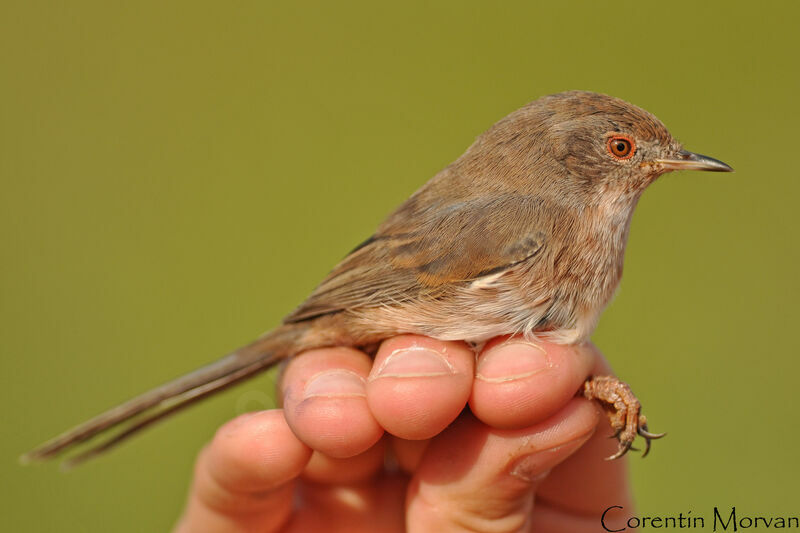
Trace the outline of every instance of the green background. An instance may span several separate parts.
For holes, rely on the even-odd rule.
[[[800,44],[797,3],[609,2],[408,2],[392,7],[371,2],[232,2],[223,4],[142,2],[6,2],[0,9],[0,392],[3,437],[0,442],[0,529],[7,531],[162,531],[169,528],[182,508],[195,454],[220,424],[242,411],[270,406],[271,376],[263,376],[157,427],[114,453],[64,475],[53,465],[21,467],[17,455],[75,422],[214,358],[278,323],[352,246],[367,236],[389,210],[462,152],[491,123],[540,95],[577,88],[614,94],[654,112],[689,149],[721,158],[736,168],[735,174],[680,173],[663,177],[643,197],[633,223],[622,289],[602,319],[594,339],[644,402],[653,430],[670,432],[646,460],[631,460],[640,515],[687,513],[710,516],[712,507],[736,505],[740,514],[800,514],[798,490],[800,419],[796,406],[800,228],[797,136]]]

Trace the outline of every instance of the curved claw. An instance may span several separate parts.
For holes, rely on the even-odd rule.
[[[651,440],[658,439],[664,437],[667,433],[660,433],[658,434],[649,432],[646,423],[638,427],[637,433],[645,439],[646,445],[644,453],[642,454],[642,458],[646,457],[650,450],[651,444]]]
[[[605,458],[605,460],[609,461],[618,459],[625,455],[631,448],[632,443],[628,442],[626,443],[620,442],[619,448],[616,453],[611,456]]]
[[[643,452],[641,457],[643,458],[647,456],[650,450],[651,444],[651,439],[647,437],[645,437],[645,441],[646,443],[644,452]]]
[[[667,433],[652,433],[648,431],[647,423],[638,428],[638,434],[646,439],[659,439],[665,436]]]

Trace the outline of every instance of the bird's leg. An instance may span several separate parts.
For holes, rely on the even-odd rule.
[[[665,433],[657,434],[648,432],[646,417],[640,414],[641,407],[640,403],[627,384],[611,376],[591,376],[585,381],[579,394],[591,400],[597,400],[608,414],[614,434],[619,442],[619,447],[616,453],[606,459],[611,460],[621,457],[632,448],[632,444],[637,434],[645,439],[646,445],[642,457],[646,456],[649,451],[651,440],[663,437]]]

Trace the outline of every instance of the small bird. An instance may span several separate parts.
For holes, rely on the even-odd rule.
[[[479,136],[463,155],[429,180],[379,226],[377,231],[342,260],[302,304],[275,329],[217,361],[130,400],[66,432],[24,455],[23,460],[48,459],[106,431],[117,430],[110,438],[70,459],[71,466],[105,451],[153,423],[201,399],[240,382],[308,349],[332,346],[352,346],[366,349],[389,337],[408,333],[480,344],[493,337],[512,334],[564,344],[587,342],[620,281],[632,213],[644,189],[662,174],[675,170],[733,171],[731,167],[718,160],[684,150],[655,116],[622,100],[593,92],[571,91],[540,98],[505,117]],[[626,384],[610,376],[591,376],[577,393],[600,402],[606,409],[620,446],[610,460],[626,454],[638,434],[645,439],[648,453],[651,440],[664,435],[650,433],[638,401]]]

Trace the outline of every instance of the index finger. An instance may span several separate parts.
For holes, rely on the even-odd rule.
[[[292,510],[294,481],[304,469],[311,456],[311,449],[297,439],[285,421],[282,409],[244,414],[221,427],[210,444],[202,451],[196,463],[195,474],[185,512],[175,529],[176,533],[196,531],[224,533],[242,533],[252,531],[272,532],[281,528],[289,518]]]

